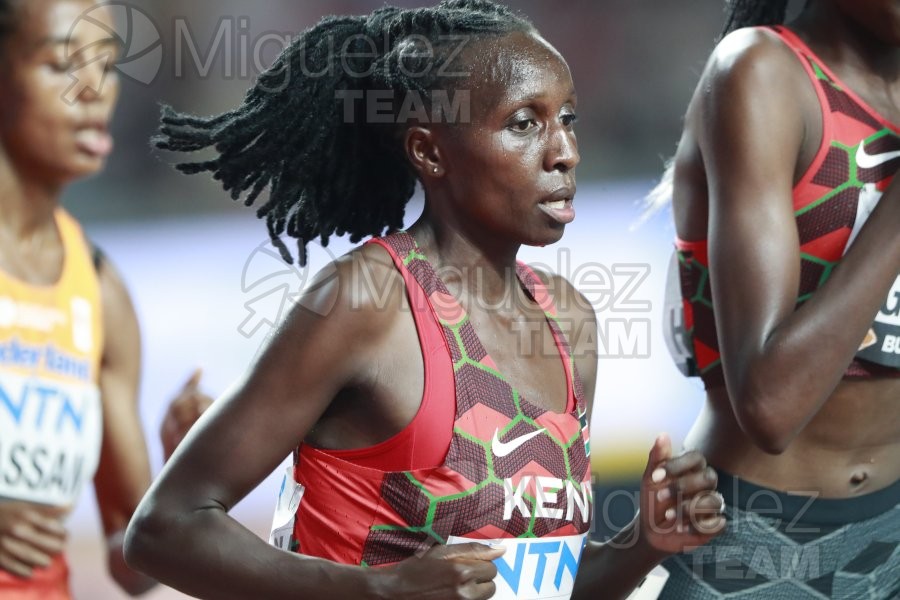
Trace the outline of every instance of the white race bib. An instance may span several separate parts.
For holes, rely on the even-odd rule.
[[[684,375],[689,377],[699,375],[696,365],[691,335],[687,330],[681,286],[680,264],[677,251],[672,254],[667,275],[664,299],[664,312],[663,325],[664,339],[671,356],[679,370]]]
[[[293,473],[293,466],[288,466],[284,475],[275,508],[269,538],[269,544],[281,549],[290,551],[291,539],[293,532],[296,514],[305,489],[302,485],[295,481]]]
[[[897,277],[873,323],[857,352],[857,357],[888,367],[900,368],[900,277]],[[857,217],[846,248],[845,253],[850,247],[879,202],[881,195],[874,184],[866,184],[860,193],[857,210]]]
[[[72,506],[78,498],[85,484],[92,479],[98,464],[102,439],[102,407],[97,386],[90,382],[61,382],[4,372],[0,378],[0,497],[57,506]]]
[[[653,569],[635,590],[630,594],[626,600],[656,600],[661,593],[669,577],[669,573],[663,566],[658,566]]]
[[[494,600],[570,600],[582,553],[587,541],[587,533],[571,536],[518,539],[481,540],[452,536],[448,539],[448,544],[454,544],[474,542],[506,547],[505,554],[493,562],[498,567],[498,574],[494,581],[497,587]]]

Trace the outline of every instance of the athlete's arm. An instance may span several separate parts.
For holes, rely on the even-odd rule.
[[[120,276],[107,259],[102,257],[98,265],[102,303],[104,342],[99,383],[103,414],[103,439],[99,464],[94,480],[96,495],[107,543],[108,566],[111,576],[128,593],[134,595],[144,592],[154,585],[154,581],[128,568],[124,561],[122,546],[124,530],[150,482],[151,472],[138,409],[138,389],[140,370],[140,334],[136,315],[128,292]]]
[[[799,310],[795,310],[800,279],[799,241],[792,205],[792,188],[803,144],[818,145],[818,140],[810,140],[808,123],[820,113],[808,80],[799,62],[782,44],[760,32],[740,31],[723,40],[715,52],[701,82],[694,109],[688,117],[688,126],[695,129],[708,180],[710,273],[720,348],[729,395],[740,426],[763,451],[780,454],[820,409],[839,382],[899,271],[900,253],[900,184],[891,185],[855,243],[827,281]]]
[[[391,568],[367,569],[301,556],[272,547],[226,514],[295,449],[343,388],[361,384],[384,345],[379,344],[399,314],[402,284],[387,296],[387,305],[375,298],[379,291],[360,284],[362,280],[382,282],[388,277],[401,278],[392,265],[375,267],[374,278],[362,278],[353,264],[355,253],[338,261],[336,270],[313,281],[248,374],[210,408],[188,434],[142,502],[127,532],[126,553],[129,564],[194,597],[223,599],[308,597],[313,598],[489,598],[494,592],[495,567],[489,561],[503,552],[475,544],[436,548]]]
[[[669,439],[661,435],[651,450],[642,484],[640,514],[609,543],[587,542],[576,579],[573,598],[624,598],[637,586],[650,570],[670,554],[681,551],[686,546],[703,544],[724,529],[724,519],[718,516],[722,500],[713,494],[716,482],[715,472],[708,468],[702,455],[697,452],[689,452],[673,459]],[[599,351],[596,314],[588,300],[561,276],[550,277],[548,284],[553,293],[559,321],[568,338],[576,366],[581,376],[589,415],[593,405]],[[668,496],[660,500],[656,494],[669,489]],[[594,519],[599,518],[595,508]]]
[[[665,435],[660,435],[651,449],[641,485],[639,513],[632,522],[606,543],[589,542],[585,548],[575,584],[573,600],[586,600],[599,597],[614,599],[627,597],[641,582],[650,571],[667,557],[688,548],[704,544],[724,530],[726,522],[721,513],[724,501],[715,491],[717,476],[699,452],[691,451],[672,458],[671,440]]]

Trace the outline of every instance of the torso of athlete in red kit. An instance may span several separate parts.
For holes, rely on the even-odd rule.
[[[556,322],[556,309],[540,278],[521,264],[517,274],[540,319],[551,329],[549,352],[527,353],[553,361],[560,379],[559,394],[533,403],[508,382],[482,344],[471,317],[454,298],[410,235],[403,232],[370,243],[369,250],[388,254],[402,280],[419,344],[396,348],[399,358],[423,362],[420,402],[408,425],[386,441],[358,450],[328,450],[304,443],[297,451],[294,476],[306,489],[295,519],[294,550],[346,563],[376,566],[397,562],[434,544],[447,542],[452,537],[489,540],[503,538],[551,538],[574,580],[583,539],[589,528],[592,508],[587,413],[580,380],[564,335]]]
[[[826,497],[846,497],[878,490],[900,479],[900,381],[897,370],[854,359],[832,395],[780,455],[765,453],[750,440],[738,423],[725,388],[711,296],[706,238],[709,211],[707,175],[696,135],[702,100],[694,97],[686,121],[686,132],[678,149],[674,204],[687,328],[692,331],[694,357],[707,391],[707,402],[686,443],[705,452],[712,464],[749,480],[778,489],[816,493]],[[839,261],[862,223],[859,210],[865,202],[876,203],[900,166],[900,111],[880,94],[856,94],[864,89],[851,71],[829,68],[828,56],[821,57],[798,34],[785,27],[757,28],[754,43],[768,59],[790,64],[792,90],[807,116],[807,135],[799,154],[794,176],[793,205],[800,245],[800,289],[797,296],[798,311],[822,284]],[[809,348],[809,360],[815,361],[818,347]]]

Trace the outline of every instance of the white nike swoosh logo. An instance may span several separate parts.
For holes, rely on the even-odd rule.
[[[505,442],[501,442],[499,438],[499,429],[495,430],[491,446],[493,454],[498,457],[504,457],[509,455],[528,441],[545,432],[547,429],[541,429]]]
[[[875,155],[868,154],[863,143],[858,148],[856,155],[856,161],[859,168],[866,169],[874,168],[896,158],[900,158],[900,151],[887,152]]]

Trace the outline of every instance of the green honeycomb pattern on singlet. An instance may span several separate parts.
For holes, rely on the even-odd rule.
[[[826,103],[824,107],[833,131],[840,127],[854,131],[866,131],[856,143],[846,144],[836,139],[829,139],[825,156],[809,183],[828,190],[817,198],[794,211],[801,248],[806,247],[814,250],[800,252],[800,283],[797,296],[798,307],[808,300],[829,279],[841,256],[833,256],[836,237],[843,232],[848,235],[857,220],[857,210],[865,195],[877,193],[877,186],[885,186],[900,166],[900,157],[871,168],[861,168],[857,161],[858,152],[865,151],[871,154],[890,153],[900,149],[900,136],[876,118],[824,70],[813,56],[804,54]],[[686,312],[686,330],[694,349],[694,368],[708,388],[724,385],[710,285],[709,265],[692,250],[678,249],[678,256],[681,286]],[[876,367],[854,360],[846,375],[870,375]]]
[[[570,420],[571,435],[563,441],[550,434],[538,420],[548,418],[549,412],[527,402],[495,367],[475,333],[468,316],[454,300],[410,235],[402,232],[385,238],[422,286],[428,299],[439,295],[448,311],[435,309],[451,354],[456,386],[457,408],[450,448],[443,466],[431,470],[386,474],[382,486],[382,498],[403,520],[405,524],[385,523],[372,525],[362,556],[362,565],[373,566],[395,562],[435,543],[446,543],[449,536],[484,533],[488,539],[501,532],[504,537],[538,538],[568,526],[580,533],[588,531],[593,500],[590,482],[589,448],[585,440],[586,422],[582,386],[556,316],[544,308],[548,324],[560,341],[576,400],[575,410],[557,418]],[[538,498],[524,491],[521,497],[531,511],[527,518],[519,511],[513,511],[509,519],[502,519],[506,481],[532,472],[533,465],[562,482],[561,493],[567,486],[585,493],[588,517],[584,519],[576,501],[573,520],[538,518]],[[475,425],[475,413],[487,409],[509,421],[497,432],[500,439],[540,432],[523,445],[520,452],[503,457],[495,456],[491,449],[493,429],[487,435],[484,427]],[[520,267],[518,273],[524,289],[534,299],[536,283],[528,270]]]

